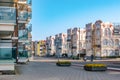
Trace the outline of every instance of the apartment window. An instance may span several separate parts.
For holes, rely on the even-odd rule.
[[[97,30],[96,33],[99,37],[100,34],[100,30]]]
[[[106,49],[104,49],[103,52],[104,56],[107,56],[108,54]]]
[[[105,29],[104,32],[105,36],[107,36],[107,29]]]
[[[110,56],[114,56],[114,51],[113,50],[109,50],[109,54]]]
[[[108,44],[108,40],[106,39],[103,40],[103,45],[107,45]]]
[[[5,20],[4,17],[5,16],[0,16],[0,20]]]
[[[111,37],[109,36],[111,36],[111,32],[110,28],[106,28],[104,31],[105,36]]]
[[[107,33],[110,38],[111,34],[111,31],[108,27],[107,32],[109,33]]]
[[[114,46],[114,42],[111,38],[111,40],[109,40],[109,44],[110,46]]]
[[[115,46],[119,46],[119,40],[117,38],[115,41]]]

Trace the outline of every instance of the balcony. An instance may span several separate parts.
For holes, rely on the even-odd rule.
[[[70,40],[72,39],[67,39],[68,42],[72,41]]]
[[[14,5],[15,2],[16,4],[17,0],[0,0],[0,6],[6,6],[13,7]]]
[[[2,47],[4,48],[0,48],[0,59],[9,59],[7,60],[12,59],[12,48],[6,48]]]
[[[18,3],[22,4],[26,4],[27,2],[27,0],[18,0]]]
[[[28,16],[28,12],[26,11],[19,11],[18,14],[19,15],[18,18],[18,23],[27,23]]]
[[[3,37],[7,37],[5,38],[10,37],[11,37],[11,33],[12,34],[14,30],[14,26],[0,26],[0,34],[1,38]]]
[[[28,12],[28,23],[32,18],[32,12]]]
[[[32,5],[32,0],[27,0],[27,4],[29,5]]]
[[[32,24],[28,24],[27,27],[28,32],[31,32],[32,30]]]
[[[19,30],[19,32],[18,39],[21,40],[28,40],[28,30],[24,29],[26,30]]]
[[[16,23],[16,9],[13,7],[4,7],[0,6],[0,24],[6,24],[15,25]]]
[[[23,57],[28,58],[28,51],[26,50],[20,50],[19,48],[19,52],[18,57],[21,58],[25,58]]]
[[[48,50],[51,50],[51,48],[48,48]]]
[[[12,47],[12,40],[0,40],[0,59],[4,59],[7,60],[15,58],[15,51],[16,53],[15,48]]]
[[[76,49],[77,47],[76,46],[72,46],[72,49]]]

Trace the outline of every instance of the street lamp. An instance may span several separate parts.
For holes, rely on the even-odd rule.
[[[79,60],[80,58],[80,27],[79,29]]]

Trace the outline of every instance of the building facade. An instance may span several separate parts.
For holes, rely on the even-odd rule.
[[[51,37],[47,37],[46,40],[46,55],[49,56],[54,56],[55,54],[55,47],[54,42],[55,44],[54,40],[55,42],[55,37],[53,36],[49,36]]]
[[[19,41],[24,38],[23,37],[27,35],[28,36],[28,34],[28,33],[32,31],[31,30],[32,25],[28,25],[30,21],[32,12],[31,9],[31,0],[27,1],[29,0],[0,0],[0,58],[4,64],[6,60],[10,60],[8,61],[14,64],[14,62],[18,62],[20,56],[26,56],[26,52],[28,56],[28,49],[27,51],[28,47],[25,45],[29,45],[27,44],[29,43],[30,46],[32,44],[27,41],[26,43],[26,39],[25,41]],[[29,37],[30,40],[30,42],[32,37]],[[11,68],[9,65],[8,68]],[[28,38],[27,36],[27,40],[28,40]],[[24,33],[25,35],[22,34]],[[0,68],[1,70],[1,65]]]
[[[94,37],[93,30],[93,24],[92,23],[88,23],[87,25],[86,23],[86,55],[88,56],[92,55],[93,51],[93,47],[92,43],[94,43],[93,38],[94,38],[93,35]]]
[[[93,25],[92,23],[86,25],[86,32],[87,30],[86,35],[86,49],[87,55],[89,55],[94,54],[92,55],[100,57],[115,56],[119,56],[119,48],[120,44],[119,43],[119,39],[120,35],[119,34],[118,35],[119,31],[115,31],[115,27],[116,25],[113,25],[113,23],[107,22],[103,22],[100,20],[96,21]],[[114,33],[117,32],[117,35]],[[117,25],[117,27],[118,26],[120,25]],[[119,30],[118,28],[117,30]]]
[[[22,59],[28,59],[29,56],[31,56],[32,50],[31,49],[32,37],[31,33],[32,29],[32,24],[30,22],[32,16],[31,1],[32,0],[18,0],[18,4],[16,5],[18,9],[17,11],[18,13],[18,18],[17,23],[18,29],[15,29],[19,31],[18,32],[16,31],[18,34],[18,55],[17,55],[19,60],[18,61],[20,62],[24,60]]]
[[[71,29],[67,29],[67,52],[69,58],[72,54],[72,29],[70,28]]]
[[[15,4],[12,4],[18,1],[14,0],[10,1],[12,0],[0,0],[0,59],[2,59],[4,64],[4,60],[9,60],[9,61],[13,62],[13,59],[16,59],[16,46],[12,44],[14,43],[13,40],[13,39],[17,39],[17,37],[13,37],[14,32],[16,27],[17,27],[16,24],[16,8]],[[9,3],[6,3],[7,2]]]
[[[65,56],[66,58],[67,56],[67,35],[65,33],[61,33],[57,35],[55,35],[55,52],[56,54],[54,55],[61,57]]]
[[[46,52],[46,40],[41,40],[39,41],[40,45],[40,56],[45,56]]]
[[[67,52],[69,56],[79,56],[79,53],[81,55],[85,55],[86,53],[86,48],[85,50],[86,46],[86,31],[87,30],[78,28],[74,28],[72,29],[68,29],[67,32]]]

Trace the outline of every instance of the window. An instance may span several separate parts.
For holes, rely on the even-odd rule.
[[[107,36],[107,29],[104,30],[104,35]]]
[[[107,34],[110,38],[111,34],[111,31],[109,27],[107,30]]]
[[[117,38],[115,41],[115,46],[119,46],[119,40]]]
[[[109,50],[109,56],[114,56],[114,51],[113,50]]]
[[[107,45],[108,44],[108,40],[106,39],[103,40],[103,45]]]
[[[111,38],[111,40],[109,40],[109,44],[110,46],[114,46],[114,42]]]

